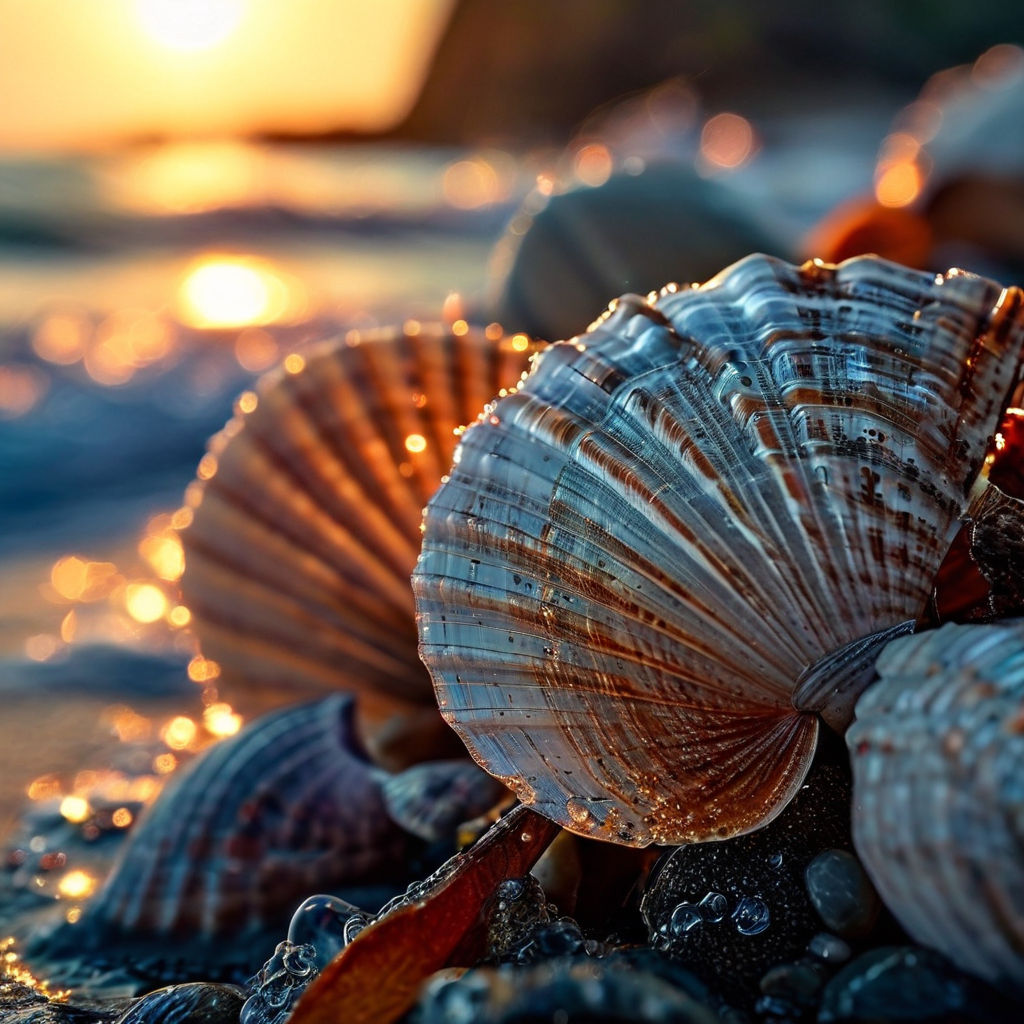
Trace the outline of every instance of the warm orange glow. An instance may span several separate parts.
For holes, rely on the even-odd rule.
[[[177,759],[174,754],[166,753],[154,757],[153,764],[154,771],[159,775],[167,775],[173,772],[178,764]]]
[[[242,717],[233,711],[232,707],[226,703],[215,703],[206,708],[203,713],[203,723],[206,730],[212,735],[221,738],[233,735],[238,732],[242,724]]]
[[[129,707],[124,705],[116,705],[106,711],[112,726],[119,740],[126,743],[148,739],[152,733],[152,722],[144,716],[139,714]]]
[[[505,195],[505,190],[496,169],[487,159],[479,158],[460,160],[450,165],[445,172],[443,179],[443,188],[445,199],[453,206],[460,209],[473,209],[492,204],[501,200]]]
[[[62,641],[69,644],[73,642],[77,632],[78,624],[77,614],[75,609],[71,609],[64,617],[61,623],[60,630],[60,636]]]
[[[703,161],[714,168],[727,169],[737,168],[747,161],[754,152],[755,140],[753,129],[749,121],[736,113],[721,113],[709,119],[705,124],[701,133],[700,155]]]
[[[292,375],[300,374],[305,367],[305,358],[301,355],[297,353],[291,353],[283,360],[283,365],[286,372]]]
[[[574,160],[574,170],[577,178],[584,184],[594,187],[604,184],[611,175],[613,168],[613,163],[611,154],[607,147],[601,144],[596,143],[583,146],[576,154]]]
[[[187,674],[191,680],[198,683],[207,683],[220,676],[220,666],[214,661],[197,655],[188,663]]]
[[[513,336],[511,343],[513,349],[518,352],[525,352],[529,347],[529,338],[524,334],[519,333]]]
[[[146,560],[161,579],[173,582],[180,578],[184,570],[184,554],[181,540],[175,532],[169,530],[149,534],[140,541],[138,548],[140,555]]]
[[[26,638],[24,646],[25,655],[33,661],[42,662],[46,661],[56,653],[60,645],[59,638],[50,634],[35,634]]]
[[[58,885],[58,889],[61,895],[67,898],[76,899],[87,897],[95,890],[96,880],[83,870],[73,870],[62,877]]]
[[[62,788],[58,778],[55,774],[51,773],[33,780],[27,788],[27,795],[31,801],[43,801],[54,799],[61,794]]]
[[[34,0],[3,4],[3,59],[0,63],[0,95],[8,99],[0,108],[0,148],[98,147],[118,138],[147,135],[229,136],[263,130],[308,131],[337,127],[380,131],[397,123],[414,102],[453,0],[376,0],[372,3],[339,3],[335,0]]]
[[[921,174],[916,164],[910,160],[893,164],[883,171],[877,179],[875,187],[876,198],[881,205],[888,207],[899,207],[907,205],[917,198],[922,185]]]
[[[54,364],[69,365],[82,359],[92,332],[92,325],[84,316],[66,312],[56,312],[45,317],[38,326],[33,337],[33,347],[39,357]]]
[[[164,726],[160,735],[165,744],[173,750],[184,750],[195,741],[198,731],[196,723],[190,718],[186,716],[177,716]]]
[[[163,617],[169,605],[166,596],[158,586],[148,583],[129,583],[125,590],[125,606],[130,616],[138,622],[146,624],[155,622]]]
[[[169,49],[186,52],[207,49],[224,41],[239,27],[246,9],[241,0],[135,0],[136,11],[142,28],[153,41]]]
[[[48,380],[45,374],[33,367],[25,365],[0,366],[0,419],[14,419],[28,412],[36,405],[47,389]]]
[[[418,454],[424,452],[427,447],[427,440],[422,434],[414,433],[407,436],[405,439],[404,445],[407,451],[414,454]]]
[[[60,814],[68,821],[74,823],[81,823],[87,820],[91,813],[91,808],[87,800],[78,796],[68,795],[60,803]]]
[[[235,357],[243,368],[251,372],[260,372],[272,366],[278,360],[278,347],[276,339],[266,330],[254,327],[241,331],[235,341]]]
[[[252,413],[258,407],[258,397],[255,392],[248,391],[242,393],[238,398],[237,403],[239,412],[246,414]]]
[[[178,290],[178,311],[183,321],[191,326],[201,328],[232,328],[294,321],[301,318],[306,308],[305,293],[300,283],[268,261],[252,256],[210,255],[202,258],[187,271]]]
[[[111,819],[113,826],[120,828],[126,828],[132,823],[133,819],[132,811],[125,807],[119,807],[113,813]]]
[[[177,605],[172,608],[168,614],[168,620],[173,627],[182,628],[188,625],[192,618],[190,610],[185,605]]]

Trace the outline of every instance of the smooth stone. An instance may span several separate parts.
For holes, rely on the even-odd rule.
[[[881,909],[881,902],[863,867],[854,855],[844,850],[832,849],[823,852],[813,859],[806,869],[805,880],[808,894],[817,912],[827,927],[845,939],[855,939],[865,936],[876,922]]]
[[[818,1019],[819,1024],[896,1024],[900,1022],[931,1022],[935,1024],[1008,1024],[1020,1022],[1019,1011],[982,983],[960,972],[941,955],[921,947],[879,947],[863,954],[844,967],[825,987]]]
[[[824,962],[837,965],[844,963],[850,959],[852,951],[848,943],[839,937],[826,932],[821,932],[812,937],[807,946],[807,952],[812,956]]]
[[[234,986],[197,982],[169,986],[152,992],[135,1002],[127,1012],[118,1020],[117,1024],[237,1024],[244,1000],[239,990]]]

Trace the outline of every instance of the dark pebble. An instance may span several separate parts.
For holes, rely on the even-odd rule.
[[[804,873],[812,859],[826,850],[852,845],[849,832],[849,780],[845,750],[824,742],[804,785],[783,812],[764,828],[735,839],[676,847],[657,865],[640,903],[650,944],[699,974],[707,983],[728,993],[732,1000],[748,1010],[762,995],[757,984],[765,972],[776,965],[801,958],[809,942],[823,928],[805,887]]]
[[[473,970],[456,980],[443,979],[429,985],[410,1019],[417,1024],[518,1024],[525,1022],[558,1020],[559,1024],[719,1024],[724,1018],[684,990],[657,975],[611,956],[605,959],[555,959],[528,966],[508,965]]]
[[[825,987],[818,1019],[821,1024],[897,1024],[901,1022],[923,1022],[929,1024],[1008,1024],[1020,1021],[1020,1009],[1010,1007],[999,995],[979,981],[961,973],[939,954],[921,947],[881,947],[862,954],[842,969]]]
[[[152,992],[133,1003],[130,1009],[118,1020],[117,1024],[238,1024],[239,1016],[244,1000],[238,989],[231,986],[197,982],[171,986]]]
[[[846,962],[852,954],[851,948],[843,939],[826,932],[820,932],[813,937],[808,944],[807,951],[810,955],[823,962],[839,965]]]
[[[855,856],[846,850],[832,849],[820,854],[808,865],[805,876],[807,891],[813,905],[827,927],[845,939],[856,939],[865,936],[877,921],[881,908],[880,900],[865,871]]]

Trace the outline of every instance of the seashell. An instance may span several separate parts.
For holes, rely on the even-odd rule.
[[[553,340],[581,333],[612,295],[654,289],[667,280],[704,280],[725,264],[755,250],[788,255],[788,249],[746,197],[724,183],[708,180],[686,165],[653,164],[638,174],[617,173],[600,187],[576,187],[550,196],[539,190],[529,196],[494,253],[492,267],[495,314],[500,321],[534,336]]]
[[[433,705],[429,682],[419,662],[409,577],[419,549],[421,510],[450,465],[458,428],[475,418],[488,400],[520,379],[536,346],[523,337],[502,338],[496,328],[446,328],[409,322],[404,331],[355,332],[285,361],[284,369],[261,380],[255,395],[243,396],[238,414],[212,442],[200,468],[193,520],[182,536],[187,561],[182,587],[204,655],[221,666],[219,684],[278,704],[294,696],[338,688],[359,690],[404,705]]]
[[[486,813],[508,795],[504,787],[469,759],[426,762],[385,778],[382,784],[382,793],[389,815],[406,830],[429,842],[454,840],[458,826]]]
[[[944,953],[961,968],[1000,985],[1024,991],[1024,737],[1024,619],[990,625],[953,625],[891,643],[878,658],[879,681],[858,701],[856,721],[847,734],[854,770],[853,828],[856,847],[883,900],[913,938]]]
[[[638,846],[722,838],[755,829],[775,816],[801,785],[817,743],[818,711],[842,726],[861,687],[870,679],[875,651],[887,638],[912,629],[956,530],[1017,373],[1024,336],[1021,292],[955,270],[937,278],[871,258],[796,268],[769,257],[752,255],[698,288],[668,288],[650,301],[627,296],[584,336],[544,352],[522,386],[465,434],[450,478],[427,507],[423,552],[414,575],[424,660],[433,677],[442,713],[480,763],[540,811],[571,831]]]
[[[386,813],[376,771],[364,758],[353,733],[353,698],[336,694],[324,700],[279,711],[252,722],[236,736],[216,744],[180,772],[142,818],[125,843],[110,876],[73,931],[72,938],[104,947],[117,937],[132,939],[188,936],[193,944],[284,929],[297,902],[313,891],[400,876],[408,840]]]
[[[135,1002],[127,1012],[119,1018],[117,1024],[237,1024],[244,999],[236,987],[228,985],[198,982],[169,986],[152,992]]]

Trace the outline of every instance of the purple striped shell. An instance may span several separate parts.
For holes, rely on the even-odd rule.
[[[938,949],[961,967],[995,983],[1024,992],[1024,619],[989,625],[953,625],[891,642],[877,660],[880,678],[857,703],[855,722],[847,734],[854,772],[853,826],[856,849],[886,904],[915,940]]]
[[[622,298],[586,335],[546,350],[523,385],[464,435],[451,476],[427,507],[423,549],[414,577],[423,654],[444,715],[479,762],[539,810],[572,831],[638,846],[722,838],[752,830],[773,818],[801,785],[815,748],[819,714],[844,725],[882,641],[911,629],[928,601],[935,574],[966,512],[1000,416],[1018,376],[1024,333],[1021,292],[956,270],[936,277],[873,258],[794,267],[769,257],[751,256],[699,287],[668,287],[657,296]]]
[[[408,837],[386,814],[377,771],[365,759],[353,734],[353,698],[337,694],[320,702],[296,706],[255,720],[236,736],[219,742],[175,775],[129,836],[108,879],[74,929],[96,942],[107,936],[221,938],[286,925],[295,906],[313,891],[401,876]]]

